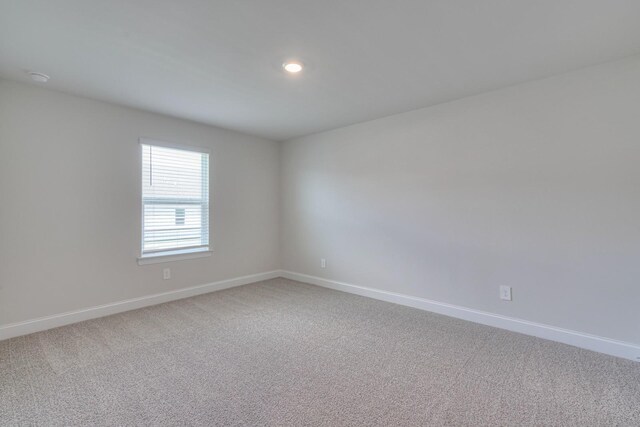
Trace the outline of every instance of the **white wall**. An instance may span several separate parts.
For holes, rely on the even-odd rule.
[[[289,141],[282,146],[282,244],[283,269],[353,284],[411,295],[640,344],[640,72],[640,58],[636,57],[486,94]],[[498,300],[498,285],[513,286],[513,302]],[[327,258],[327,269],[320,269],[320,257]]]
[[[640,321],[637,316],[640,290],[640,58],[637,57],[433,107],[305,137],[282,144],[203,125],[0,80],[0,325],[280,268],[349,283],[422,297],[640,344]],[[140,234],[139,136],[211,148],[212,240],[215,252],[212,257],[171,263],[173,279],[162,281],[162,264],[137,266]],[[514,301],[505,303],[496,297],[499,284],[514,286]],[[319,258],[327,258],[327,269],[320,269]]]
[[[251,274],[279,269],[279,184],[278,180],[279,152],[278,143],[229,131],[6,81],[0,81],[0,325]],[[212,257],[139,267],[136,262],[140,247],[140,136],[184,144],[211,148],[211,235],[214,251]],[[172,280],[162,280],[162,267],[172,268]]]

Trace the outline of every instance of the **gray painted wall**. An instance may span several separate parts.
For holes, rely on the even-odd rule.
[[[279,269],[278,143],[207,126],[6,81],[0,82],[0,325],[251,274]],[[140,135],[181,144],[208,147],[211,151],[211,236],[214,252],[212,257],[139,267],[136,262],[140,248]],[[163,267],[172,268],[172,280],[162,280]]]
[[[636,57],[445,104],[288,141],[282,146],[282,231],[283,268],[291,271],[440,301],[640,344],[640,150],[640,58]],[[513,286],[513,302],[498,299],[498,285]],[[320,257],[328,260],[326,269],[320,269]]]
[[[7,81],[0,81],[0,325],[280,268],[354,284],[412,295],[640,344],[640,322],[636,316],[640,293],[640,141],[640,57],[636,57],[441,105],[280,143]],[[212,257],[171,263],[172,280],[162,281],[162,265],[136,265],[140,242],[139,136],[211,148],[212,240],[215,253]],[[498,285],[513,285],[514,301],[505,302],[498,299]],[[320,269],[320,258],[327,258],[327,269]]]

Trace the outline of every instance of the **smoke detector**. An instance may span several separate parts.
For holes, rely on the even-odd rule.
[[[42,73],[30,71],[28,74],[31,78],[34,81],[40,83],[45,83],[49,81],[50,77],[47,75]]]

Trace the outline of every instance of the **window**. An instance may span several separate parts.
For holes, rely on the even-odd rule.
[[[209,154],[192,150],[156,145],[155,141],[141,140],[142,154],[142,258],[166,255],[177,255],[198,252],[205,252],[209,250]]]

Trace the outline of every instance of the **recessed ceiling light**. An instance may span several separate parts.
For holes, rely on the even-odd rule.
[[[33,81],[40,83],[46,83],[51,78],[47,75],[42,73],[34,72],[28,72],[29,75]]]
[[[303,70],[303,66],[301,63],[297,62],[286,62],[283,64],[283,68],[288,72],[293,74],[298,73]]]

